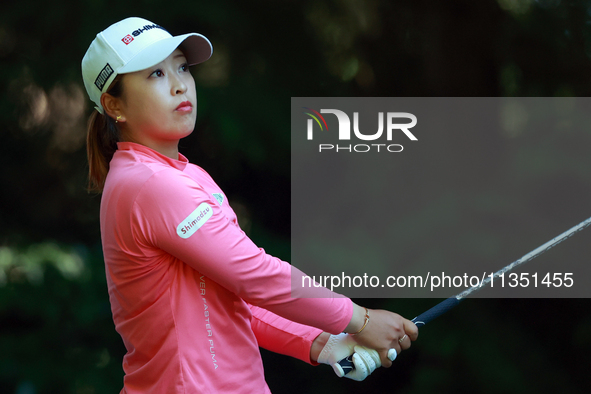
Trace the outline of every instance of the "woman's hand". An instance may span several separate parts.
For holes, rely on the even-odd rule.
[[[371,349],[375,349],[379,354],[382,366],[388,368],[392,365],[392,361],[388,357],[388,351],[393,348],[399,355],[402,350],[408,349],[411,345],[411,342],[417,339],[418,335],[418,329],[414,323],[409,320],[404,318],[397,314],[383,310],[368,310],[369,320],[365,325],[366,317],[366,309],[353,303],[354,309],[352,319],[345,331],[354,335],[357,342],[361,345]]]
[[[375,350],[358,345],[354,336],[344,333],[337,335],[331,335],[325,332],[318,336],[312,344],[311,353],[311,361],[331,365],[335,373],[339,377],[344,377],[358,381],[362,381],[374,371],[381,366],[379,355]],[[354,366],[353,370],[345,370],[338,362],[348,357]]]

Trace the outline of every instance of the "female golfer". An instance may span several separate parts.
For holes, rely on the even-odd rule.
[[[389,367],[396,353],[408,348],[418,333],[414,324],[396,314],[381,310],[368,310],[337,294],[323,298],[291,298],[291,277],[304,275],[289,264],[265,253],[241,231],[235,214],[222,190],[203,169],[190,163],[178,150],[179,140],[194,131],[197,110],[196,87],[188,66],[206,61],[212,55],[212,46],[206,37],[194,33],[174,37],[158,25],[140,18],[129,18],[115,24],[98,34],[83,58],[82,69],[85,87],[96,108],[89,120],[87,148],[91,186],[102,192],[100,222],[109,296],[115,325],[127,349],[123,362],[125,375],[123,393],[268,393],[258,346],[292,356],[313,364],[321,362],[333,365],[337,374],[343,375],[336,361],[355,352],[353,360],[357,368],[351,376],[361,381],[379,365]]]

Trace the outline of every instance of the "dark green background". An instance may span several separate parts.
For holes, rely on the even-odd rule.
[[[181,152],[210,172],[227,194],[250,236],[270,253],[290,260],[289,106],[291,97],[338,96],[589,96],[591,92],[591,1],[529,0],[374,1],[370,0],[161,2],[157,1],[7,1],[0,6],[0,184],[0,391],[8,393],[117,393],[122,386],[121,360],[125,350],[112,324],[105,282],[98,226],[99,196],[87,194],[84,125],[91,108],[81,83],[80,60],[96,33],[126,16],[142,16],[165,27],[174,34],[198,31],[212,40],[215,54],[205,65],[194,67],[200,109],[195,133],[181,143]],[[420,338],[389,370],[379,370],[362,383],[336,378],[328,366],[311,367],[301,362],[264,352],[267,379],[274,393],[341,393],[352,392],[445,393],[590,392],[589,355],[591,348],[590,300],[470,300],[422,330]],[[580,195],[590,197],[588,146],[578,146],[576,152],[561,152],[565,160],[554,167],[534,159],[538,150],[551,149],[552,140],[540,141],[534,134],[520,174],[520,205],[539,212],[542,228],[546,218],[564,217],[560,232],[589,216],[589,206],[548,204],[562,201],[556,192],[563,184]],[[393,310],[410,318],[437,302],[428,300],[362,300],[365,305]],[[553,173],[552,187],[540,190],[539,175]],[[481,152],[496,136],[475,141]],[[466,229],[471,229],[472,219],[466,216]],[[540,191],[551,198],[536,199]],[[444,205],[439,213],[445,219]]]

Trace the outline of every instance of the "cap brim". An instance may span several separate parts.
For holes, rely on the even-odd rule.
[[[169,56],[174,50],[180,46],[186,56],[188,64],[192,65],[204,62],[211,57],[213,49],[209,40],[202,35],[195,33],[191,33],[163,39],[152,44],[147,47],[139,53],[124,66],[117,70],[118,74],[129,73],[146,69],[155,65],[161,62]]]

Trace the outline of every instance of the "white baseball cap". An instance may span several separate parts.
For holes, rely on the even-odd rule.
[[[98,106],[94,107],[102,114],[103,110],[100,100],[102,93],[106,92],[117,75],[143,70],[159,63],[168,57],[180,45],[190,66],[206,61],[211,57],[213,49],[209,40],[201,34],[193,33],[177,36],[173,36],[160,26],[145,19],[134,17],[130,17],[114,24],[98,34],[91,44],[82,61],[82,71],[84,83],[90,99]]]

